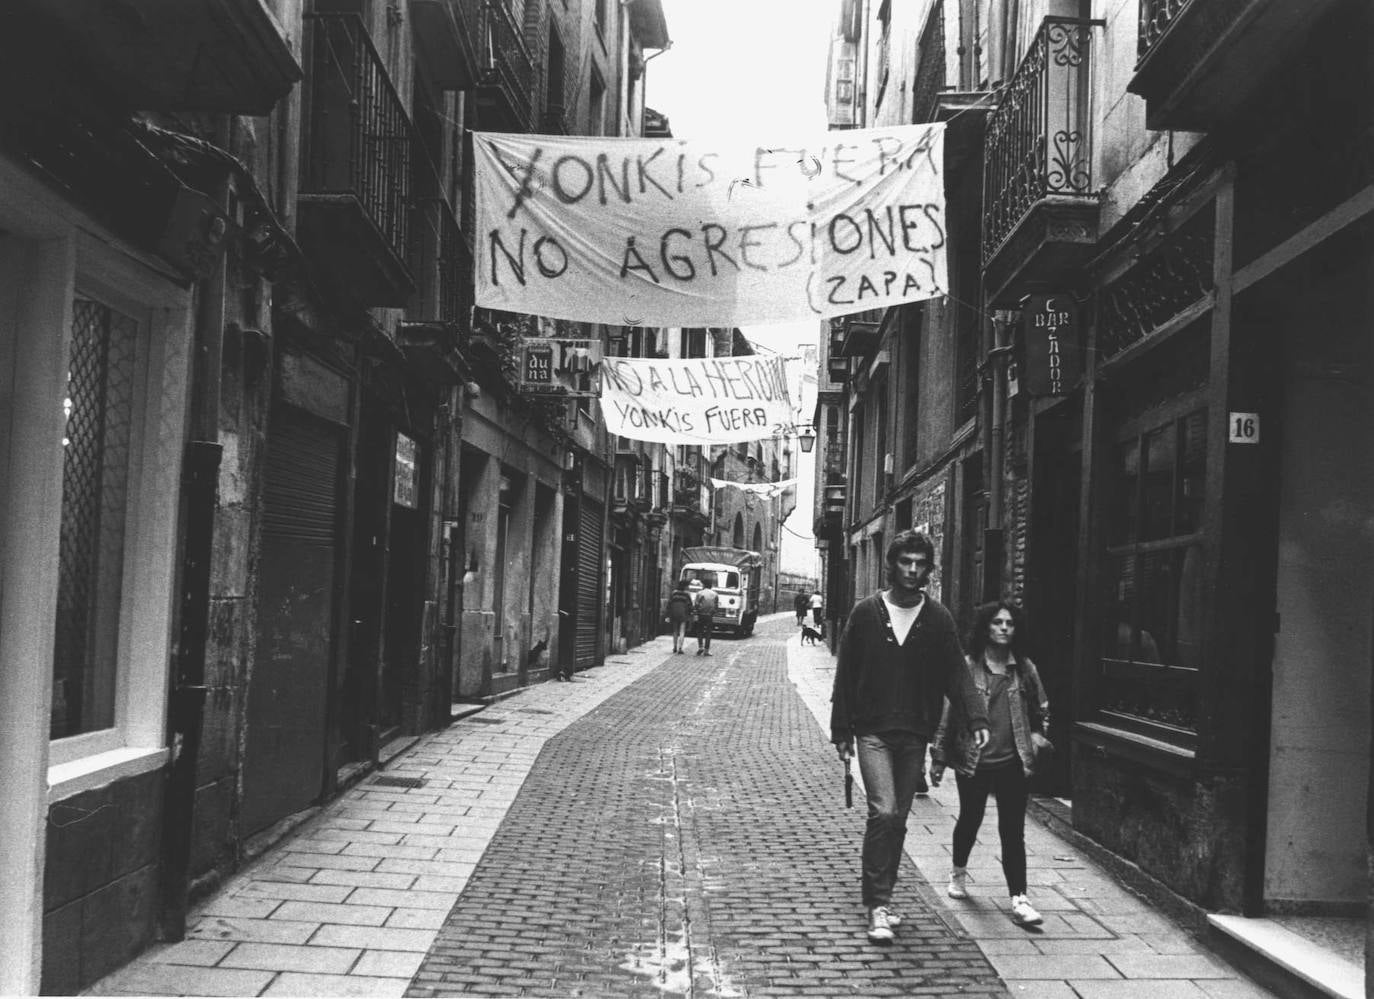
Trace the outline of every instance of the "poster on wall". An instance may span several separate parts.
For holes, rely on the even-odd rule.
[[[913,509],[913,527],[930,538],[936,554],[935,565],[930,574],[926,589],[927,594],[936,600],[943,602],[941,565],[944,548],[944,540],[946,517],[946,481],[944,477],[917,493]]]
[[[481,307],[585,322],[662,326],[733,326],[826,318],[944,296],[947,286],[942,122],[815,134],[779,142],[730,144],[655,138],[573,137],[476,132],[476,304]]]
[[[394,464],[393,500],[395,504],[411,509],[418,509],[418,488],[417,477],[418,465],[417,442],[403,433],[397,431]]]

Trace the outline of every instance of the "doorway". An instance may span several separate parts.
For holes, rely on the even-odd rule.
[[[1271,719],[1269,797],[1264,886],[1265,910],[1315,915],[1356,914],[1367,902],[1365,795],[1370,765],[1370,668],[1374,655],[1374,518],[1374,449],[1351,439],[1374,425],[1374,348],[1369,323],[1368,254],[1351,253],[1342,271],[1312,284],[1301,314],[1288,320],[1290,362],[1284,365],[1284,409],[1281,422],[1277,584]]]

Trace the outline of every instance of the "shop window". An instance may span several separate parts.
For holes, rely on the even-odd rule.
[[[1203,664],[1202,641],[1204,540],[1201,534],[1206,466],[1207,409],[1175,403],[1146,421],[1138,421],[1119,434],[1108,467],[1106,518],[1107,547],[1104,569],[1102,669],[1098,706],[1109,722],[1188,746],[1196,734],[1197,675]]]
[[[63,442],[63,477],[58,568],[59,577],[50,736],[57,739],[112,727],[125,547],[131,436],[133,427],[139,323],[133,319],[95,301],[79,298],[74,302]]]

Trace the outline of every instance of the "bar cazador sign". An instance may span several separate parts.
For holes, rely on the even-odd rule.
[[[779,143],[720,145],[685,140],[474,133],[476,172],[476,304],[486,308],[614,325],[723,326],[817,319],[942,296],[947,287],[942,123],[823,133]]]

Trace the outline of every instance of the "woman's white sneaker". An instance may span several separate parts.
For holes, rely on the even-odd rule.
[[[1043,918],[1031,905],[1026,895],[1022,894],[1011,897],[1011,912],[1013,921],[1022,926],[1036,925],[1043,922]]]
[[[949,897],[957,899],[966,899],[970,897],[967,888],[967,884],[972,879],[965,867],[954,867],[947,888],[947,893]]]
[[[889,920],[889,913],[886,906],[875,906],[870,910],[867,937],[872,943],[891,943],[895,937]]]

